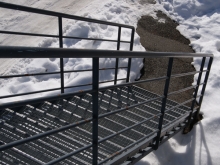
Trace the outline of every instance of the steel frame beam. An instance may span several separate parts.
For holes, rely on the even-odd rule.
[[[183,58],[202,57],[213,57],[213,55],[211,54],[197,53],[184,53],[162,52],[148,52],[128,51],[106,50],[81,49],[65,48],[66,49],[54,48],[46,48],[34,47],[30,47],[0,46],[1,59],[2,58],[59,58],[61,53],[63,58],[95,58],[93,57],[103,58],[107,57],[108,58],[160,58],[164,57],[171,58],[169,57],[178,58]]]

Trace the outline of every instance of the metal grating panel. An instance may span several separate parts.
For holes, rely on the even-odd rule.
[[[18,140],[23,139],[68,125],[88,120],[92,117],[92,94],[85,94],[80,96],[75,96],[71,98],[58,100],[51,102],[44,102],[38,105],[26,105],[18,110],[8,109],[1,110],[0,124],[0,143],[3,145]],[[98,161],[103,163],[131,148],[138,142],[151,136],[157,132],[160,115],[161,101],[160,99],[145,104],[139,105],[117,113],[103,117],[99,119],[98,134],[99,141],[98,150]],[[91,121],[63,131],[27,142],[12,148],[7,149],[1,152],[1,164],[43,164],[89,145],[92,143],[92,121]],[[99,92],[99,115],[104,115],[150,99],[159,97],[158,96],[140,88],[135,86],[130,86]],[[90,147],[75,154],[59,162],[58,164],[92,164],[92,148]],[[164,126],[178,119],[189,111],[188,107],[182,106],[169,111],[164,118]],[[172,108],[178,104],[169,100],[167,104],[166,109]]]

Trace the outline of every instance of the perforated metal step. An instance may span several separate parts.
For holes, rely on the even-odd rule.
[[[116,111],[128,107],[127,110],[116,113],[99,119],[98,133],[98,137],[100,141],[98,148],[98,158],[100,163],[105,163],[114,155],[119,155],[135,146],[135,145],[149,137],[155,137],[157,133],[161,107],[161,99],[156,100],[134,107],[131,106],[159,96],[136,86],[130,86],[99,92],[99,115],[103,115],[107,113]],[[92,94],[84,94],[82,95],[51,102],[46,101],[36,105],[25,105],[18,110],[14,110],[8,108],[0,111],[0,144],[3,146],[12,142],[30,137],[63,127],[67,125],[84,121],[92,118]],[[92,144],[92,122],[88,122],[63,131],[39,138],[33,140],[11,148],[1,151],[0,156],[0,164],[44,164],[86,146]],[[92,164],[92,146],[65,159],[59,162],[59,164]],[[189,112],[189,108],[184,105],[166,112],[163,123],[164,129],[175,121],[177,122]],[[170,109],[178,104],[168,99],[166,110]],[[103,140],[108,137],[110,139]]]

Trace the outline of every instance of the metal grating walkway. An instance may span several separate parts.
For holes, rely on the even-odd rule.
[[[21,47],[2,45],[0,47],[0,58],[59,58],[60,64],[60,70],[51,72],[15,74],[9,75],[0,75],[0,79],[7,79],[19,77],[46,75],[52,75],[57,74],[60,80],[60,85],[56,88],[43,88],[37,91],[30,91],[26,93],[17,93],[0,96],[0,164],[30,165],[41,164],[60,164],[64,165],[71,164],[112,164],[116,165],[124,163],[123,165],[133,164],[153,150],[157,149],[162,143],[174,135],[184,127],[188,130],[192,120],[196,119],[199,114],[213,59],[213,54],[190,53],[132,52],[133,48],[135,29],[133,26],[126,25],[87,18],[18,5],[0,2],[0,8],[38,14],[52,17],[57,20],[59,34],[55,35],[47,34],[43,32],[41,34],[35,33],[0,30],[0,36],[17,35],[33,37],[43,37],[56,38],[59,43],[59,48]],[[63,20],[66,19],[84,21],[88,23],[92,23],[110,26],[117,29],[116,39],[92,38],[87,38],[63,34]],[[167,74],[161,77],[155,77],[144,80],[132,82],[130,77],[131,71],[132,58],[168,58]],[[111,42],[115,42],[115,50],[97,50],[64,48],[63,39],[73,39]],[[201,58],[200,71],[173,74],[172,70],[174,58],[193,58],[191,57]],[[169,93],[170,80],[176,78],[198,74],[197,84],[175,91]],[[65,86],[64,78],[66,73],[81,72],[87,72],[91,72],[92,80],[87,84],[72,84],[75,86]],[[91,69],[73,70],[65,70],[64,63],[64,58],[91,58],[92,62]],[[133,85],[150,82],[158,81],[165,80],[163,95],[159,96]],[[168,95],[179,94],[190,89],[194,89],[194,93],[192,98],[180,104],[167,99]],[[56,92],[60,91],[60,95],[41,97],[13,102],[9,102],[8,98],[17,99],[17,97],[37,94],[52,91]],[[115,59],[115,65],[108,68],[102,68],[100,64],[100,58],[108,58]],[[105,70],[111,71],[113,78],[110,80],[101,81],[99,72]],[[122,29],[130,30],[130,40],[122,40],[123,36]],[[118,78],[118,72],[121,68],[128,72],[124,78]],[[121,43],[126,43],[129,47],[129,51],[121,50]],[[127,64],[123,67],[119,65],[121,58],[127,59]],[[115,85],[107,86],[99,85],[111,82]],[[191,108],[183,106],[188,103],[191,103]],[[68,93],[65,89],[72,89],[72,93]],[[125,82],[124,84],[119,84],[119,80]],[[198,106],[195,105],[198,98]]]
[[[102,139],[98,146],[98,159],[99,163],[106,163],[115,156],[119,155],[126,151],[145,139],[155,137],[158,130],[158,126],[161,108],[161,97],[158,96],[136,86],[130,86],[99,92],[99,115],[104,115],[141,102],[155,98],[155,100],[145,104],[105,117],[99,119],[98,132],[98,139]],[[87,120],[92,117],[92,95],[88,94],[81,95],[51,102],[43,102],[37,105],[27,105],[21,108],[12,110],[7,108],[0,111],[0,144],[3,145],[18,140],[27,138],[47,131],[56,129],[69,124]],[[67,154],[92,143],[92,122],[88,122],[76,127],[60,132],[5,150],[0,153],[0,164],[44,164],[52,160]],[[162,134],[169,126],[175,122],[179,123],[183,121],[184,117],[189,115],[190,108],[183,106],[176,108],[171,108],[179,105],[168,99],[166,106],[167,112],[164,118]],[[92,146],[58,163],[60,164],[92,164]],[[102,140],[109,137],[109,139]]]

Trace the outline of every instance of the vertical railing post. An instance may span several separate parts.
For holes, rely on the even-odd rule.
[[[63,39],[62,24],[62,17],[58,17],[59,34],[59,47],[62,48],[63,48]],[[61,93],[64,93],[64,69],[63,62],[63,58],[60,58],[60,70],[61,84]]]
[[[126,82],[129,82],[130,76],[131,64],[131,60],[133,59],[129,58],[128,61],[128,66],[127,73]],[[134,39],[135,30],[136,29],[132,28],[131,38],[130,45],[130,51],[134,50],[133,49]]]
[[[196,98],[198,93],[199,85],[201,81],[203,70],[206,59],[206,57],[203,57],[202,60],[201,64],[200,69],[199,75],[197,81],[197,85],[194,92],[193,96],[194,100],[192,102],[189,117],[188,115],[188,120],[186,125],[183,131],[184,134],[189,132],[190,128],[191,119],[193,114],[194,107],[196,102]]]
[[[202,104],[203,98],[205,91],[205,90],[207,83],[208,79],[212,64],[213,60],[213,59],[214,58],[210,57],[208,65],[207,70],[205,77],[204,82],[201,93],[201,96],[199,100],[199,107],[196,113],[196,116],[197,120],[200,112],[200,109]]]
[[[92,75],[92,88],[96,91],[92,93],[92,97],[93,101],[92,100],[93,114],[93,125],[92,130],[93,142],[92,140],[93,146],[93,165],[97,165],[98,161],[98,97],[99,79],[99,58],[93,58],[93,63],[92,70],[93,68]]]
[[[119,58],[116,58],[115,69],[115,75],[114,84],[117,84],[117,80],[118,68]],[[118,33],[118,37],[117,46],[117,50],[120,50],[120,46],[121,34],[121,28],[119,25]]]
[[[156,142],[154,149],[156,150],[158,148],[160,141],[160,137],[162,129],[164,115],[165,115],[166,104],[168,93],[170,81],[172,70],[173,62],[173,58],[169,58],[169,60],[167,72],[167,78],[165,83],[164,92],[164,96],[162,100],[161,113],[161,115],[159,121],[158,128],[159,132],[157,133]]]

